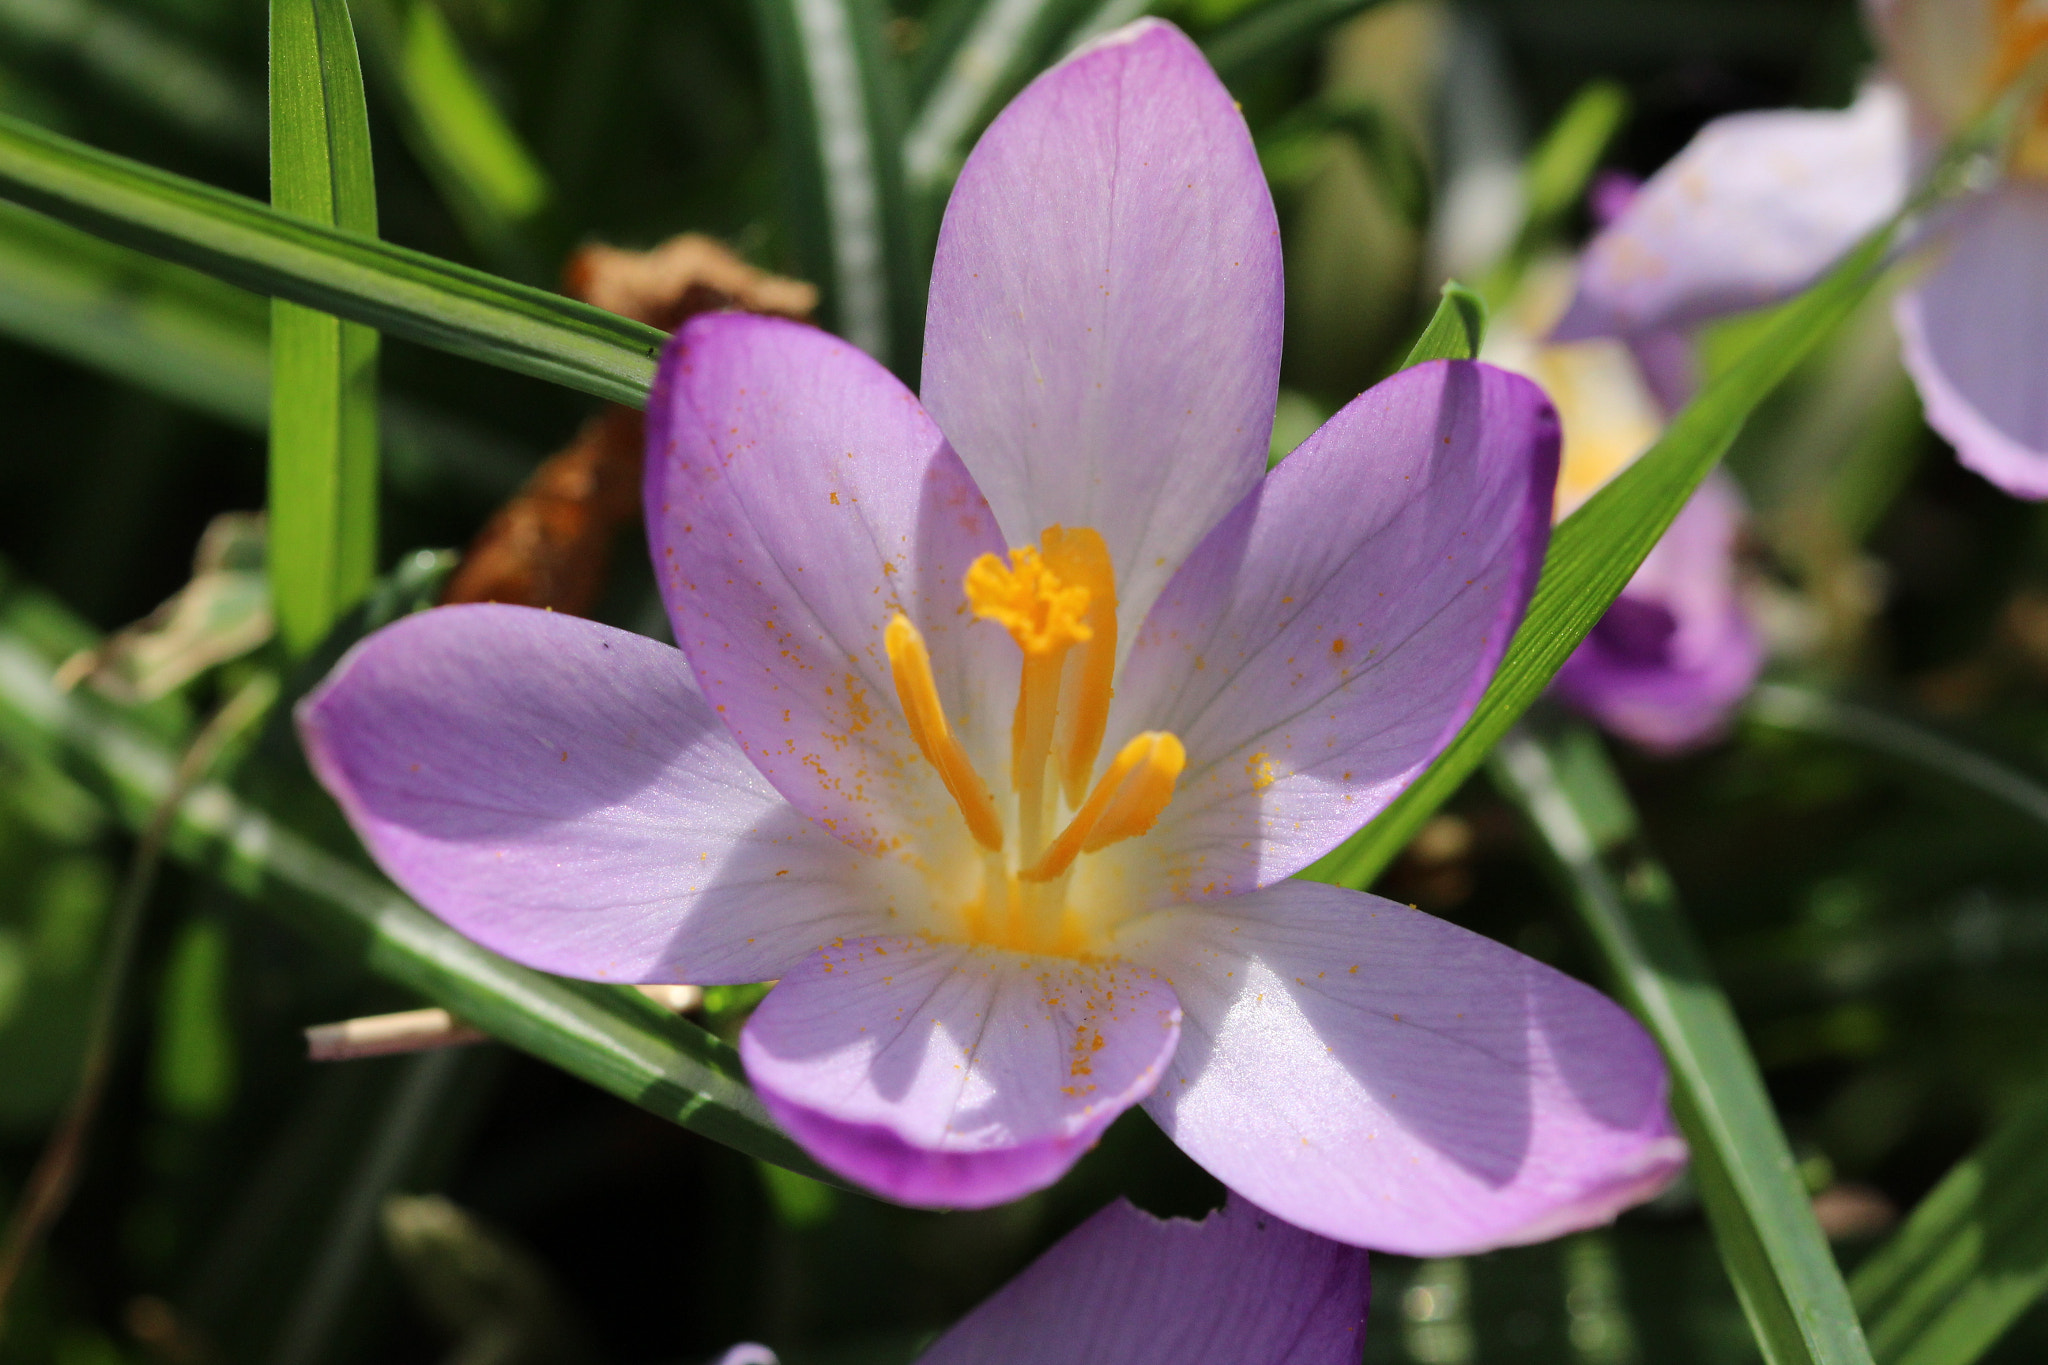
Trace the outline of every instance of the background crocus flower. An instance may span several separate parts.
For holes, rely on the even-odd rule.
[[[2032,69],[2048,48],[2048,18],[2022,0],[1865,0],[1884,60],[1883,72],[1847,110],[1744,113],[1715,121],[1648,183],[1634,204],[1589,246],[1578,297],[1557,331],[1560,339],[1662,330],[1782,299],[1811,283],[1852,244],[1903,205],[1913,168]],[[2035,96],[2024,111],[1997,181],[1933,225],[1925,272],[1898,296],[1893,308],[1906,366],[1921,393],[1928,423],[1952,443],[1961,462],[2015,496],[2048,499],[2048,216],[2048,96]]]
[[[1611,732],[1654,752],[1675,753],[1719,738],[1760,674],[1765,656],[1760,635],[1740,591],[1735,551],[1745,514],[1740,493],[1726,473],[1716,469],[1687,503],[1620,595],[1556,675],[1552,693]],[[1684,401],[1690,347],[1678,333],[1664,332],[1631,341],[1600,337],[1564,342],[1542,340],[1572,289],[1572,266],[1558,261],[1539,264],[1487,332],[1485,357],[1538,380],[1557,406],[1564,436],[1554,516],[1561,521],[1641,455],[1661,433],[1665,411]]]
[[[1661,1187],[1682,1160],[1656,1047],[1620,1009],[1589,988],[1488,940],[1386,900],[1289,878],[1379,810],[1431,760],[1469,715],[1524,609],[1546,540],[1557,445],[1553,410],[1527,380],[1470,362],[1418,366],[1364,394],[1266,476],[1281,330],[1281,274],[1273,207],[1241,116],[1194,46],[1172,26],[1141,21],[1042,76],[993,124],[964,168],[943,223],[930,299],[922,401],[846,342],[783,320],[725,314],[693,319],[666,352],[650,407],[646,503],[652,553],[680,651],[583,621],[505,607],[448,608],[402,621],[359,646],[300,713],[314,765],[392,877],[454,925],[498,950],[556,972],[623,981],[778,981],[740,1039],[748,1075],[777,1118],[824,1164],[891,1198],[929,1205],[988,1205],[1048,1184],[1134,1103],[1235,1190],[1299,1226],[1356,1244],[1430,1255],[1536,1239],[1599,1221]]]
[[[916,1365],[1310,1365],[1353,1365],[1360,1358],[1371,1291],[1366,1253],[1307,1233],[1238,1200],[1200,1221],[1154,1218],[1119,1199],[1063,1238],[1008,1284],[973,1310],[920,1356]],[[760,1345],[745,1344],[722,1356],[720,1365],[775,1365],[776,1356]]]

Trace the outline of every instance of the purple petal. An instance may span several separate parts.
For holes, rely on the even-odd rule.
[[[1554,333],[1559,340],[1634,333],[1687,325],[1787,298],[1813,281],[1847,249],[1899,207],[1907,191],[1911,151],[1905,102],[1895,87],[1873,83],[1848,110],[1747,112],[1715,120],[1646,184],[1617,220],[1594,239],[1583,256],[1577,297]]]
[[[1556,414],[1533,383],[1488,365],[1440,361],[1403,371],[1356,399],[1299,448],[1200,546],[1158,601],[1120,678],[1105,753],[1138,729],[1169,729],[1187,745],[1187,767],[1160,827],[1140,846],[1181,894],[1227,895],[1288,876],[1337,844],[1392,800],[1455,734],[1482,694],[1526,606],[1547,543],[1558,446]]]
[[[1657,752],[1676,752],[1718,738],[1757,679],[1764,661],[1762,643],[1739,592],[1734,551],[1743,516],[1740,495],[1726,475],[1717,470],[1694,494],[1608,612],[1556,675],[1554,686],[1560,697],[1616,734]]]
[[[890,1198],[914,1205],[980,1207],[1001,1203],[1050,1184],[1089,1148],[1113,1119],[1152,1090],[1178,1038],[1180,1012],[1171,990],[1151,972],[1119,962],[1088,963],[920,938],[876,937],[835,943],[784,976],[751,1017],[740,1042],[749,1077],[775,1116],[822,1164]]]
[[[885,861],[861,856],[812,826],[761,780],[697,693],[683,655],[665,645],[577,618],[514,606],[474,605],[438,609],[400,620],[357,645],[297,711],[310,762],[382,868],[421,903],[469,937],[529,965],[568,975],[624,981],[746,982],[776,976],[834,935],[879,929],[906,873]]]
[[[1015,649],[998,629],[970,630],[961,583],[975,556],[1004,548],[986,504],[935,426],[900,382],[857,348],[814,328],[767,317],[716,313],[689,321],[665,353],[650,404],[646,505],[651,548],[675,632],[700,684],[746,753],[787,800],[858,848],[889,849],[917,827],[966,830],[959,814],[903,725],[883,644],[884,628],[899,609],[924,633],[946,713],[986,777],[1003,770],[1016,683]]]
[[[1356,1365],[1361,1353],[1371,1287],[1365,1253],[1306,1233],[1238,1199],[1199,1222],[1155,1219],[1119,1199],[1072,1232],[940,1338],[916,1365],[1337,1365]]]
[[[1952,443],[1961,462],[2009,493],[2027,499],[2048,499],[2048,186],[2015,180],[1971,207],[1949,235],[1945,258],[1897,299],[1895,311],[1905,362],[1923,398],[1927,423]]]
[[[1125,619],[1135,622],[1191,547],[1258,479],[1264,468],[1277,392],[1283,288],[1274,207],[1243,119],[1199,51],[1171,25],[1147,19],[1110,35],[1036,79],[991,125],[962,169],[940,230],[929,302],[923,375],[924,399],[980,483],[1012,543],[1034,542],[1049,524],[1094,527],[1111,548]]]
[[[1185,1012],[1182,1045],[1147,1108],[1185,1150],[1235,1191],[1301,1227],[1354,1244],[1410,1255],[1451,1255],[1540,1240],[1605,1221],[1666,1185],[1685,1157],[1666,1110],[1667,1074],[1654,1043],[1619,1007],[1586,986],[1491,940],[1392,902],[1321,884],[1292,882],[1159,916],[1141,956],[1171,981]]]

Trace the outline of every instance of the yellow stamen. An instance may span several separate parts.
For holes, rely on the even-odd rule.
[[[1027,656],[1053,654],[1090,639],[1090,628],[1084,619],[1091,595],[1087,586],[1063,582],[1034,547],[1024,546],[1011,551],[1008,567],[995,554],[983,554],[969,567],[964,584],[967,600],[977,616],[1003,624]]]
[[[975,839],[991,852],[1002,849],[1003,836],[993,797],[950,729],[941,706],[926,645],[919,631],[904,614],[897,613],[886,628],[884,641],[899,702],[914,739],[957,803]]]
[[[1127,742],[1068,825],[1033,866],[1018,873],[1021,881],[1049,881],[1065,872],[1081,852],[1094,852],[1115,842],[1148,832],[1170,801],[1186,760],[1184,744],[1171,732],[1145,732]]]
[[[1012,549],[1007,567],[995,554],[983,554],[969,568],[963,587],[969,604],[977,616],[998,623],[1008,630],[1024,655],[1012,736],[1012,787],[1018,797],[1018,834],[1026,856],[1039,846],[1046,813],[1045,767],[1052,750],[1067,650],[1092,638],[1093,630],[1087,619],[1092,593],[1086,585],[1066,582],[1034,546]]]
[[[2048,14],[2036,0],[1997,0],[1997,16],[1995,20],[1997,43],[1989,74],[1990,89],[2000,91],[2022,74],[2033,60],[2048,44]]]
[[[1077,808],[1086,794],[1108,720],[1117,645],[1117,600],[1112,562],[1102,535],[1090,528],[1065,529],[1055,525],[1046,529],[1041,537],[1046,561],[1063,582],[1083,586],[1089,592],[1084,620],[1090,636],[1077,648],[1072,667],[1066,670],[1058,705],[1060,733],[1056,742],[1060,778],[1067,805]]]

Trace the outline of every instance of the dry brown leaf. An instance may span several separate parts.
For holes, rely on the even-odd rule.
[[[518,493],[493,516],[470,546],[443,594],[443,603],[497,601],[585,615],[595,606],[605,581],[615,534],[639,516],[644,427],[640,412],[615,404],[584,424],[570,444],[541,465]],[[564,271],[564,293],[671,332],[696,313],[729,308],[806,320],[818,301],[815,286],[760,271],[711,238],[687,233],[643,253],[593,243],[577,250]]]
[[[564,269],[564,292],[585,302],[671,332],[696,313],[726,308],[806,320],[818,304],[818,291],[813,285],[767,273],[751,266],[718,241],[699,234],[683,234],[643,253],[594,243],[578,249]]]

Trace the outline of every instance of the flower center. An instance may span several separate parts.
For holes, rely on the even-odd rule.
[[[1016,547],[1005,560],[987,553],[970,565],[963,586],[973,614],[1006,628],[1021,652],[1021,670],[1011,734],[1011,802],[999,802],[977,771],[944,716],[925,643],[915,626],[900,612],[889,622],[884,641],[903,714],[922,753],[937,772],[985,855],[981,896],[960,915],[967,939],[1027,951],[1083,956],[1109,926],[1083,916],[1066,895],[1076,859],[1150,830],[1169,802],[1186,759],[1183,744],[1170,732],[1144,732],[1125,744],[1091,788],[1109,714],[1117,636],[1117,602],[1112,564],[1101,535],[1089,528],[1047,527],[1038,546]]]
[[[1997,0],[1996,45],[1989,72],[1991,90],[2002,93],[2012,82],[2036,75],[2031,69],[2048,45],[2048,5],[2039,0]],[[2036,92],[2022,116],[2012,155],[2013,173],[2048,179],[2048,93]]]

